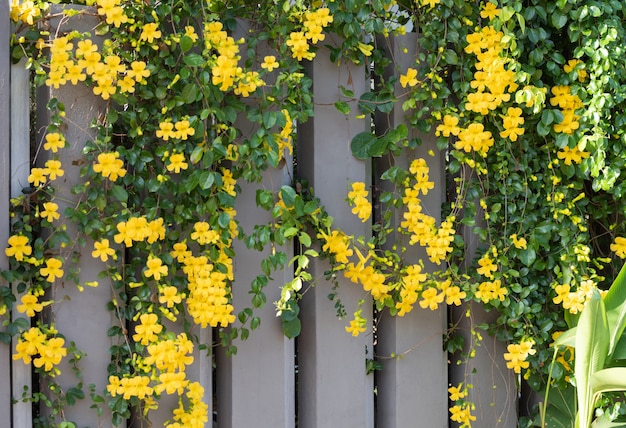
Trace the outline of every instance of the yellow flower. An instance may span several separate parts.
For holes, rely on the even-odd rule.
[[[420,300],[419,305],[424,309],[428,307],[433,311],[437,309],[439,304],[443,302],[444,298],[444,293],[438,293],[437,288],[432,287],[423,291],[422,296],[422,300]]]
[[[158,318],[156,314],[150,313],[145,313],[140,316],[140,324],[135,326],[135,333],[133,336],[133,340],[140,343],[145,346],[152,342],[156,341],[158,339],[157,335],[162,331],[163,327],[162,325],[158,323]]]
[[[194,43],[197,41],[199,37],[197,33],[195,32],[195,28],[192,26],[185,26],[185,35],[189,37]]]
[[[40,345],[39,352],[40,357],[34,359],[33,363],[35,367],[39,368],[43,366],[44,370],[48,372],[52,370],[54,366],[59,364],[63,357],[67,355],[67,349],[63,347],[64,343],[65,343],[63,338],[58,337],[56,338],[50,338],[47,343]]]
[[[626,258],[626,238],[622,237],[616,237],[614,241],[610,246],[611,251],[615,252],[615,253],[618,257],[622,259]]]
[[[46,169],[50,180],[56,180],[57,176],[61,178],[64,174],[64,170],[62,169],[62,165],[60,161],[56,160],[48,160],[45,164]]]
[[[480,15],[482,18],[491,20],[496,17],[500,14],[500,9],[497,8],[496,4],[489,2],[488,2],[483,5]]]
[[[448,137],[451,135],[457,136],[460,131],[459,125],[458,127],[459,118],[455,116],[448,115],[444,115],[443,119],[443,123],[437,126],[436,131],[436,137],[441,135],[444,137]]]
[[[14,257],[18,261],[22,261],[25,255],[28,256],[32,254],[32,247],[28,245],[29,241],[28,237],[21,235],[13,235],[9,237],[8,242],[9,247],[5,249],[5,253],[7,257]]]
[[[21,304],[17,306],[17,310],[21,313],[25,313],[29,317],[34,317],[36,312],[41,312],[44,305],[38,302],[38,297],[32,294],[26,294],[21,297]]]
[[[59,133],[55,132],[47,134],[45,138],[46,142],[44,144],[44,150],[50,150],[54,153],[57,153],[58,149],[65,147],[65,143],[66,141],[63,135]]]
[[[318,238],[324,239],[325,243],[322,248],[322,249],[334,255],[336,261],[340,263],[348,263],[348,257],[353,256],[353,250],[349,248],[349,242],[350,238],[343,233],[337,230],[333,230],[329,235],[324,232],[318,233]]]
[[[61,278],[63,275],[63,270],[61,269],[62,265],[62,261],[56,258],[50,258],[45,260],[45,267],[40,268],[40,274],[45,277],[48,282],[54,282],[56,278]]]
[[[276,61],[276,57],[272,55],[268,56],[265,56],[264,59],[263,64],[262,62],[261,67],[269,72],[273,71],[274,69],[279,67],[279,63]]]
[[[116,259],[115,250],[109,246],[109,239],[101,239],[103,240],[94,242],[94,249],[91,254],[95,258],[100,258],[102,262],[106,262],[110,255],[114,260]]]
[[[188,136],[193,136],[195,133],[195,129],[190,126],[190,122],[187,120],[182,120],[175,123],[175,128],[176,130],[174,138],[178,138],[183,140],[187,140]]]
[[[477,263],[481,266],[477,269],[477,273],[491,279],[493,278],[493,272],[497,271],[497,266],[493,262],[487,252]]]
[[[143,26],[141,34],[139,40],[143,41],[147,41],[148,43],[152,43],[155,39],[159,39],[161,36],[161,31],[159,31],[159,27],[158,23],[148,23]]]
[[[102,176],[106,178],[108,177],[111,181],[116,181],[118,177],[123,177],[126,175],[126,171],[123,167],[124,163],[119,157],[120,156],[118,152],[111,152],[109,153],[102,153],[98,155],[98,162],[93,165],[94,172],[101,173]]]
[[[456,387],[454,386],[448,388],[449,398],[450,396],[450,401],[457,401],[465,397],[466,395],[465,391],[463,390],[462,389],[462,384],[458,384],[460,385]]]
[[[403,88],[406,88],[407,86],[411,87],[415,86],[418,82],[417,75],[417,70],[412,68],[408,68],[406,74],[400,76],[400,83]]]
[[[126,71],[126,75],[132,78],[137,82],[142,82],[145,78],[149,77],[151,73],[149,69],[147,68],[147,64],[143,61],[133,61],[130,65],[130,69]]]
[[[525,238],[523,237],[519,238],[518,239],[517,234],[512,234],[510,237],[512,241],[514,246],[518,249],[526,249],[527,247],[527,242]]]
[[[574,148],[570,148],[566,145],[561,151],[557,152],[557,158],[564,160],[565,165],[571,165],[572,163],[579,164],[583,161],[582,160],[589,157],[590,153],[585,151],[581,151],[576,145]]]
[[[186,170],[188,168],[188,164],[185,162],[185,158],[184,154],[178,153],[173,153],[169,158],[169,163],[167,166],[167,171],[178,173],[182,170]]]
[[[197,242],[202,245],[209,244],[214,244],[218,242],[220,238],[220,234],[216,231],[211,229],[209,223],[203,221],[194,223],[194,232],[191,233],[190,237]]]
[[[162,260],[160,258],[153,256],[149,256],[147,262],[146,261],[147,268],[144,272],[145,277],[153,277],[156,281],[160,280],[162,275],[165,276],[168,274],[168,266],[162,264]]]
[[[40,211],[40,216],[44,218],[48,221],[51,222],[56,219],[60,219],[60,214],[57,212],[58,208],[57,204],[53,202],[45,202],[43,205],[44,211]]]
[[[28,182],[33,184],[34,186],[38,186],[46,183],[47,179],[48,170],[45,168],[32,168],[31,173],[28,178]]]
[[[172,308],[176,304],[181,303],[182,299],[178,293],[178,289],[174,286],[165,286],[160,289],[159,298],[159,303],[164,304],[169,308]]]
[[[292,58],[297,58],[300,62],[303,58],[311,61],[314,58],[315,54],[309,51],[309,45],[306,37],[303,32],[290,32],[289,38],[286,42],[286,45],[290,47],[292,52]]]

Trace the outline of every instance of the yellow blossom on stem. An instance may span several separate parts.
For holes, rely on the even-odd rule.
[[[62,261],[56,258],[50,258],[45,260],[45,267],[40,267],[40,274],[45,277],[48,282],[54,282],[56,278],[61,278],[63,275],[63,270],[61,269],[62,265]]]
[[[126,171],[123,167],[124,163],[119,157],[120,156],[118,152],[112,152],[108,153],[102,153],[98,155],[98,161],[93,166],[94,172],[100,173],[103,177],[108,178],[112,181],[116,181],[118,177],[123,177],[126,175]]]
[[[47,176],[48,172],[47,168],[32,168],[31,171],[30,175],[28,177],[28,182],[33,184],[34,186],[38,186],[46,183],[47,181]]]
[[[169,163],[166,167],[168,171],[178,173],[182,170],[186,170],[188,168],[188,164],[185,160],[184,154],[180,153],[173,153],[169,158]]]
[[[460,131],[460,127],[458,126],[459,118],[455,116],[448,115],[444,115],[442,124],[438,125],[435,132],[436,136],[448,137],[451,135],[457,136]]]
[[[417,85],[418,81],[417,76],[417,70],[413,68],[408,68],[406,74],[400,75],[400,83],[403,88],[406,88],[407,86],[412,87],[416,85]]]
[[[139,40],[143,41],[147,41],[149,43],[153,43],[154,39],[159,39],[161,36],[161,32],[159,29],[159,23],[148,23],[143,26],[141,34]]]
[[[162,332],[163,326],[158,323],[158,318],[156,314],[152,313],[145,313],[140,316],[140,324],[135,326],[135,333],[133,336],[133,340],[140,343],[144,346],[156,341],[158,338],[158,334]]]
[[[276,61],[276,57],[272,55],[270,55],[264,57],[264,61],[261,63],[261,67],[269,72],[270,72],[279,67],[279,63]]]
[[[439,293],[437,288],[432,287],[427,289],[422,292],[422,300],[420,300],[419,304],[423,309],[428,308],[433,311],[437,309],[439,304],[443,302],[445,297],[444,293]]]
[[[59,149],[64,148],[66,140],[63,135],[57,132],[52,133],[48,133],[45,137],[46,141],[44,144],[44,150],[49,150],[53,152],[53,153],[57,153]]]
[[[524,237],[518,238],[517,234],[513,234],[509,237],[512,241],[515,248],[520,249],[526,249],[527,247],[527,242],[525,238]]]
[[[25,313],[29,317],[34,317],[36,312],[40,312],[43,308],[43,304],[39,303],[38,297],[34,295],[29,293],[22,296],[20,300],[21,304],[17,306],[17,310],[21,313]]]
[[[576,145],[574,148],[570,148],[566,146],[557,153],[557,158],[564,160],[565,165],[571,165],[572,163],[579,164],[583,161],[582,160],[589,157],[590,153],[585,151],[581,151]]]
[[[500,15],[500,9],[497,8],[497,5],[491,2],[487,2],[482,6],[481,10],[480,15],[482,18],[491,20]]]
[[[65,344],[64,338],[56,337],[55,338],[51,338],[45,343],[39,346],[39,357],[34,359],[33,363],[35,367],[39,368],[43,366],[46,372],[50,372],[54,366],[59,364],[63,357],[67,355],[67,349],[62,346]]]
[[[340,263],[348,263],[348,257],[353,256],[353,250],[349,248],[349,244],[350,238],[345,235],[344,233],[334,229],[329,235],[324,232],[320,232],[317,236],[325,241],[322,249],[334,255],[336,261]]]
[[[147,268],[144,272],[145,277],[153,277],[157,281],[161,280],[161,276],[167,276],[168,272],[168,266],[162,264],[162,260],[158,257],[153,256],[149,256],[146,264]]]
[[[116,259],[115,250],[109,246],[110,244],[108,239],[105,238],[101,240],[94,242],[94,249],[91,254],[95,258],[100,258],[102,262],[106,262],[110,256],[115,260]]]
[[[60,214],[56,211],[58,211],[58,206],[56,203],[52,202],[45,202],[43,205],[44,210],[40,212],[40,216],[44,218],[48,221],[51,222],[56,219],[60,219]]]
[[[489,255],[489,253],[485,253],[481,259],[479,259],[478,263],[480,267],[477,269],[477,273],[493,280],[493,273],[497,270],[497,266],[493,262],[493,261]]]
[[[532,347],[534,343],[531,339],[526,341],[523,341],[518,344],[508,344],[507,349],[508,353],[504,353],[504,357],[507,367],[513,369],[515,373],[520,373],[522,369],[527,369],[529,366],[529,362],[525,359],[536,352]]]
[[[28,256],[32,254],[32,248],[29,244],[29,238],[25,236],[21,235],[13,235],[9,237],[8,242],[9,247],[5,248],[5,253],[7,257],[14,257],[18,261],[23,261],[24,256]]]

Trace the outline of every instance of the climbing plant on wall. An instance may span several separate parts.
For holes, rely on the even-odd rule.
[[[77,199],[61,214],[54,190],[64,171],[57,154],[68,145],[63,134],[65,107],[54,98],[49,104],[51,119],[41,143],[47,160],[31,170],[28,192],[14,201],[13,231],[5,249],[12,268],[3,272],[0,310],[9,327],[2,340],[18,339],[14,358],[30,364],[53,385],[59,361],[80,356],[51,322],[38,316],[51,301],[47,292],[59,278],[78,279],[68,260],[91,255],[107,265],[101,275],[114,283],[114,296],[108,306],[120,322],[109,331],[120,340],[113,348],[108,390],[95,393],[108,395],[116,425],[136,407],[147,414],[162,393],[181,396],[170,426],[195,426],[208,420],[201,386],[185,376],[193,347],[212,348],[212,343],[196,343],[189,331],[190,325],[218,327],[221,345],[236,353],[236,338],[244,339],[262,322],[253,310],[267,304],[263,290],[273,272],[291,266],[284,251],[271,252],[250,285],[250,308],[232,307],[233,240],[241,240],[250,248],[279,247],[294,237],[299,241],[295,279],[285,285],[277,309],[288,337],[299,334],[298,305],[303,284],[312,280],[307,268],[310,258],[329,258],[333,274],[345,276],[371,294],[378,310],[400,317],[413,310],[480,302],[500,315],[495,323],[483,327],[509,343],[505,364],[538,391],[545,387],[553,337],[574,323],[593,290],[610,284],[626,254],[626,232],[621,220],[624,209],[624,23],[626,8],[621,2],[540,1],[390,0],[251,2],[242,1],[168,2],[97,0],[86,9],[52,7],[43,1],[14,1],[10,12],[15,25],[13,59],[25,58],[38,86],[88,85],[107,105],[105,116],[93,119],[97,137],[84,143],[83,183],[72,190]],[[414,128],[436,134],[439,148],[448,158],[449,188],[441,222],[423,211],[420,198],[433,189],[428,159],[417,158],[405,169],[393,166],[376,177],[393,189],[380,193],[358,181],[345,190],[356,220],[372,223],[372,238],[351,236],[338,229],[305,182],[256,192],[257,204],[272,213],[274,220],[245,232],[239,227],[235,205],[242,182],[259,182],[264,171],[287,161],[293,153],[295,128],[311,116],[315,102],[303,64],[314,59],[317,49],[330,49],[332,61],[353,61],[375,76],[373,89],[359,98],[360,117],[367,122],[375,114],[388,114],[398,100]],[[359,133],[350,145],[354,156],[363,160],[397,154],[422,144],[402,125],[382,135]],[[392,63],[383,40],[408,31],[418,32],[419,49],[413,65],[392,77],[385,71]],[[97,14],[100,23],[91,32],[57,31],[45,23],[83,13]],[[451,387],[451,419],[466,427],[472,424],[471,404],[464,401],[468,385]],[[552,381],[564,386],[570,379],[572,353],[564,353],[553,367]],[[77,389],[45,399],[58,411],[84,393]],[[358,309],[346,326],[347,334],[360,335],[368,325]],[[465,252],[463,229],[480,238],[478,253]],[[352,88],[342,88],[343,99],[335,104],[339,113],[349,113]],[[411,260],[404,252],[408,246],[425,247],[427,260]],[[174,334],[163,321],[183,321],[184,332]],[[65,220],[79,227],[78,237],[66,233]],[[24,317],[9,321],[6,315],[14,305]],[[402,244],[384,250],[382,243],[392,237]],[[391,212],[401,212],[402,222],[393,227]],[[383,207],[372,221],[372,201]],[[424,263],[437,265],[435,273],[425,274]],[[7,283],[18,284],[19,301]],[[447,350],[458,351],[458,341],[451,340]]]

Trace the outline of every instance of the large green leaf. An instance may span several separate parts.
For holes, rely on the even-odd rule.
[[[589,381],[592,394],[594,395],[612,391],[626,391],[626,367],[614,367],[600,370],[591,375]]]
[[[617,344],[626,326],[626,265],[624,265],[608,292],[604,298],[605,308],[606,306],[608,324],[610,329],[610,342],[609,355],[612,356],[615,350]]]
[[[594,406],[590,380],[592,375],[603,368],[608,354],[610,338],[605,307],[602,299],[598,290],[594,289],[593,293],[588,299],[582,312],[577,327],[576,342],[575,372],[577,385],[577,393],[579,408],[577,426],[587,428],[590,424]]]

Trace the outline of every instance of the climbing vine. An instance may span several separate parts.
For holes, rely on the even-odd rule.
[[[378,311],[401,317],[413,310],[480,303],[499,314],[496,322],[482,327],[509,344],[505,364],[538,391],[545,389],[553,339],[575,321],[595,288],[608,288],[626,255],[624,213],[624,48],[626,6],[617,1],[577,1],[353,0],[342,2],[142,2],[130,0],[97,0],[80,7],[14,0],[10,11],[15,30],[11,52],[15,61],[25,57],[36,84],[58,89],[65,85],[86,85],[107,105],[103,117],[94,118],[94,138],[85,142],[79,173],[85,180],[74,188],[70,202],[57,197],[57,181],[65,172],[59,154],[67,148],[64,104],[53,98],[48,104],[50,119],[24,193],[13,201],[13,230],[5,251],[11,262],[0,288],[0,313],[9,329],[0,336],[6,342],[17,339],[15,359],[30,365],[53,386],[62,359],[77,361],[83,356],[43,312],[54,303],[49,292],[61,278],[88,292],[104,279],[113,285],[109,308],[118,320],[108,333],[119,340],[113,347],[107,391],[90,391],[91,400],[100,404],[106,394],[116,425],[138,408],[145,417],[164,393],[181,397],[168,427],[202,425],[209,420],[201,386],[185,375],[195,347],[210,350],[216,343],[198,343],[191,326],[218,328],[220,344],[230,352],[262,322],[253,310],[267,304],[264,289],[274,271],[295,267],[294,279],[283,286],[280,300],[274,303],[289,338],[300,334],[299,305],[303,285],[315,281],[307,269],[312,258],[329,259],[333,273],[360,285],[371,296]],[[373,88],[356,99],[353,88],[345,87],[335,105],[339,113],[350,114],[349,100],[358,101],[358,117],[368,122],[401,106],[411,127],[436,136],[438,149],[447,157],[448,181],[441,219],[425,213],[421,198],[434,188],[428,156],[380,172],[371,188],[363,182],[351,183],[345,198],[357,220],[371,224],[371,236],[351,236],[340,230],[301,176],[289,185],[258,189],[255,202],[272,214],[273,221],[244,231],[237,219],[237,201],[243,182],[259,182],[268,171],[292,160],[296,127],[313,115],[312,87],[304,66],[320,49],[329,49],[332,61],[361,64],[375,76]],[[366,132],[356,135],[350,147],[358,159],[400,156],[423,143],[403,124],[381,134]],[[250,286],[250,307],[232,306],[233,244],[237,239],[253,250],[272,249]],[[34,393],[26,399],[43,400],[54,411],[48,424],[65,423],[62,408],[85,396],[77,364],[78,385],[51,397]],[[414,31],[420,46],[410,67],[400,70],[389,52],[389,38]],[[474,420],[466,383],[450,387],[451,419],[466,427]],[[569,386],[573,355],[568,351],[550,367],[553,385]],[[73,262],[89,255],[103,264],[100,277],[81,283]],[[362,300],[352,315],[337,301],[338,314],[351,316],[345,330],[356,337],[367,329]],[[64,22],[84,14],[98,21],[92,31],[65,30]],[[279,247],[296,238],[301,251],[291,261]],[[463,348],[451,330],[446,347],[452,354]],[[407,256],[407,248],[424,247],[423,261]],[[474,235],[481,242],[476,252],[469,252],[465,243]],[[182,322],[183,332],[168,331],[167,321]],[[12,307],[24,316],[9,320]]]

